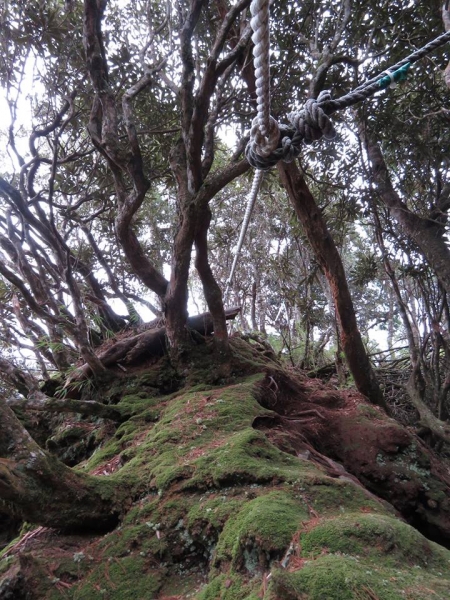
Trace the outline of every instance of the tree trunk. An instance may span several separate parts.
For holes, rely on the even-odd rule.
[[[204,295],[212,318],[214,331],[214,339],[218,351],[222,353],[226,354],[228,350],[228,334],[225,314],[221,290],[213,274],[208,258],[208,251],[207,236],[211,218],[211,209],[206,205],[197,220],[197,230],[195,240],[196,256],[195,265],[200,277],[202,283]]]
[[[386,409],[386,404],[368,357],[358,329],[352,301],[348,287],[345,273],[340,256],[326,225],[322,215],[296,164],[278,163],[278,169],[281,180],[287,192],[319,263],[328,281],[333,298],[340,329],[342,346],[356,385],[359,391],[368,397],[371,402]]]
[[[251,294],[251,319],[252,329],[253,331],[257,331],[258,329],[256,317],[257,311],[256,312],[257,293],[258,285],[257,287],[256,276],[252,283]]]
[[[0,440],[0,503],[3,511],[20,517],[25,520],[37,524],[68,530],[93,530],[100,531],[110,529],[117,524],[121,501],[121,491],[118,485],[107,480],[93,477],[73,471],[62,463],[42,450],[22,426],[3,398],[0,398],[0,421],[2,425],[2,436]]]
[[[375,232],[379,248],[382,254],[383,263],[385,271],[391,283],[391,289],[390,302],[393,294],[397,301],[397,308],[399,312],[407,338],[412,366],[415,368],[419,363],[419,341],[414,334],[410,319],[409,319],[407,306],[403,299],[395,272],[390,262],[388,254],[383,240],[381,224],[377,211],[374,209]]]
[[[384,158],[379,146],[371,138],[367,131],[364,123],[359,123],[359,132],[367,151],[372,168],[372,176],[381,200],[401,227],[406,235],[416,243],[422,254],[436,274],[446,292],[450,295],[450,252],[445,239],[445,228],[439,220],[431,217],[423,218],[413,213],[402,200],[392,184]]]

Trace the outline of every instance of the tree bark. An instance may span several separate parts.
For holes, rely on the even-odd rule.
[[[98,358],[105,367],[111,367],[119,363],[132,364],[146,357],[153,356],[162,356],[167,350],[166,338],[167,334],[167,329],[163,325],[156,328],[147,330],[130,337],[120,340],[103,352],[99,353]],[[211,335],[214,330],[214,322],[210,313],[205,313],[188,318],[187,323],[186,333],[191,329],[203,335]],[[70,378],[69,382],[79,381],[89,376],[91,372],[88,364],[84,364],[75,371]],[[228,320],[234,319],[241,310],[241,307],[236,307],[225,310],[225,318]],[[154,322],[159,323],[159,319]]]
[[[165,310],[167,339],[174,357],[181,355],[186,351],[189,345],[188,331],[186,326],[188,315],[188,284],[191,255],[195,234],[195,218],[197,214],[193,199],[182,199],[179,204],[182,208],[181,223],[174,241],[170,282],[164,300]]]
[[[422,254],[436,274],[446,292],[450,295],[450,252],[445,239],[445,226],[437,219],[420,217],[412,212],[402,200],[394,187],[390,178],[387,166],[380,148],[371,138],[364,124],[359,122],[358,126],[361,138],[366,148],[369,160],[372,166],[372,174],[379,196],[383,203],[389,210],[401,227],[406,235],[416,243]]]
[[[91,530],[102,531],[113,527],[117,524],[123,490],[109,481],[75,472],[41,449],[22,426],[3,398],[0,398],[0,421],[1,425],[0,448],[0,504],[2,511],[12,514],[32,523],[68,530]]]
[[[317,259],[328,281],[335,305],[341,337],[342,346],[351,372],[358,390],[366,396],[373,403],[387,409],[385,401],[368,357],[357,325],[355,313],[345,274],[344,268],[338,251],[325,223],[324,219],[304,179],[295,163],[286,164],[279,162],[278,167],[279,175],[314,251]]]
[[[95,417],[111,420],[118,423],[122,422],[128,419],[130,415],[130,411],[123,411],[115,406],[106,405],[96,401],[90,400],[79,400],[68,398],[55,398],[49,397],[41,392],[35,392],[22,399],[8,401],[8,405],[13,409],[32,410],[41,412],[74,413],[80,414],[84,416]]]
[[[208,250],[207,235],[211,219],[211,211],[208,205],[205,208],[198,222],[195,240],[196,254],[195,264],[201,280],[206,301],[213,321],[214,333],[214,339],[218,350],[225,353],[228,348],[228,334],[221,290],[213,274],[208,258]]]
[[[58,398],[50,397],[41,391],[38,380],[30,373],[21,369],[8,360],[0,358],[0,378],[18,391],[24,399],[8,398],[7,403],[11,408],[28,409],[39,411],[73,412],[87,416],[92,416],[112,420],[116,422],[121,422],[125,420],[129,417],[129,412],[122,410],[115,406],[109,406],[96,401],[92,401],[86,400],[82,401],[69,398]]]
[[[442,9],[442,16],[445,29],[445,31],[449,31],[450,29],[450,11],[446,9],[446,5],[444,5]],[[446,85],[450,90],[450,62],[449,62],[446,67],[444,71],[444,80]]]
[[[414,369],[405,387],[409,398],[419,414],[419,421],[418,425],[426,428],[438,439],[450,445],[450,425],[446,422],[441,420],[435,416],[430,408],[426,404],[421,394],[420,385],[416,380],[417,376],[417,369]]]

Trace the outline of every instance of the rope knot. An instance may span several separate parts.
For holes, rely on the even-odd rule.
[[[287,127],[282,125],[280,128],[280,134],[281,158],[284,162],[289,163],[295,160],[299,156],[301,147],[301,139],[299,144],[293,138],[295,134],[292,130]]]
[[[253,151],[260,156],[266,158],[278,147],[280,134],[279,133],[279,127],[278,123],[271,115],[269,118],[269,127],[267,131],[264,131],[261,125],[261,120],[257,116],[252,122],[252,126],[250,132],[250,141]]]
[[[255,168],[261,170],[268,170],[281,160],[285,162],[291,162],[300,155],[302,142],[309,144],[323,137],[330,140],[336,136],[335,129],[323,107],[331,98],[331,94],[327,91],[322,91],[316,99],[308,99],[301,111],[287,115],[294,128],[279,124],[270,116],[270,126],[267,133],[263,132],[261,120],[257,117],[253,120],[250,135],[250,139],[245,151],[248,162]]]
[[[308,145],[324,136],[327,139],[332,139],[336,136],[336,132],[332,123],[328,116],[324,111],[320,104],[324,105],[327,101],[331,100],[331,95],[329,91],[322,91],[319,95],[317,99],[311,99],[307,100],[303,108],[298,112],[287,115],[290,121],[304,142]]]

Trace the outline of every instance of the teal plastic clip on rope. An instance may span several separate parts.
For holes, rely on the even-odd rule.
[[[393,87],[398,83],[402,81],[406,80],[408,72],[410,66],[409,62],[404,65],[395,71],[381,78],[378,83],[380,88],[383,89],[387,88],[388,86]]]

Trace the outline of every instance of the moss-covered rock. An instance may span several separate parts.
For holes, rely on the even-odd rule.
[[[246,572],[251,575],[264,572],[274,560],[279,560],[288,547],[292,538],[301,525],[302,520],[308,519],[309,514],[306,505],[286,492],[280,490],[266,493],[265,491],[252,500],[243,503],[237,514],[230,516],[221,533],[214,557],[213,566],[218,569],[223,564],[230,564],[233,570]]]

